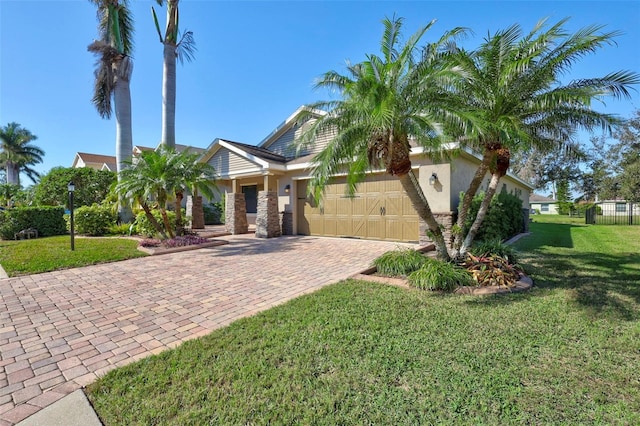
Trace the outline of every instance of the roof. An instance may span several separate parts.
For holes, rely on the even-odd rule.
[[[116,157],[114,156],[105,155],[88,153],[77,152],[72,164],[72,167],[77,167],[78,160],[82,160],[85,166],[90,167],[91,165],[100,166],[98,167],[91,167],[93,168],[97,168],[98,170],[102,170],[106,169],[111,171],[115,171],[117,167],[116,162]]]
[[[275,162],[284,164],[288,160],[284,156],[274,153],[264,148],[246,144],[242,143],[225,140],[225,142],[238,147],[246,152],[255,156],[271,162]]]
[[[532,203],[557,203],[557,200],[537,194],[531,194],[529,198],[529,202]]]

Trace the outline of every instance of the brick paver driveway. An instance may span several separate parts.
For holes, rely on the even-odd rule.
[[[121,262],[0,280],[0,426],[16,423],[114,368],[175,346],[186,340],[204,335],[239,318],[251,315],[349,276],[368,266],[376,256],[399,245],[395,243],[308,237],[287,237],[265,240],[246,235],[225,237],[231,244],[207,249],[135,259]]]

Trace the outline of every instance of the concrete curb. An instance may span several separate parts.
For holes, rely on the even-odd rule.
[[[2,267],[0,264],[0,279],[4,279],[9,278],[8,274],[6,272]]]
[[[79,389],[41,410],[17,424],[16,426],[103,426],[83,391]]]

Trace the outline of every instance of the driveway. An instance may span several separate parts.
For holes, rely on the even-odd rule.
[[[92,382],[112,369],[176,346],[187,340],[205,335],[236,320],[256,313],[345,278],[367,267],[376,256],[404,244],[346,239],[304,237],[286,237],[271,239],[260,239],[247,235],[223,237],[231,244],[206,249],[134,259],[120,262],[0,280],[0,426],[15,424],[77,389]]]

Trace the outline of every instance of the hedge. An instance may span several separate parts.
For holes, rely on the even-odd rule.
[[[67,233],[64,217],[64,207],[47,207],[22,207],[9,209],[0,211],[0,237],[3,239],[14,239],[15,234],[22,230],[32,228],[38,230],[38,235],[42,237],[58,235],[63,235]]]
[[[523,219],[522,200],[518,197],[512,194],[505,192],[501,192],[493,197],[488,211],[477,235],[475,240],[505,240],[523,231]],[[468,216],[464,232],[467,233],[473,221],[476,217],[481,203],[484,198],[483,192],[476,195],[473,200]]]

